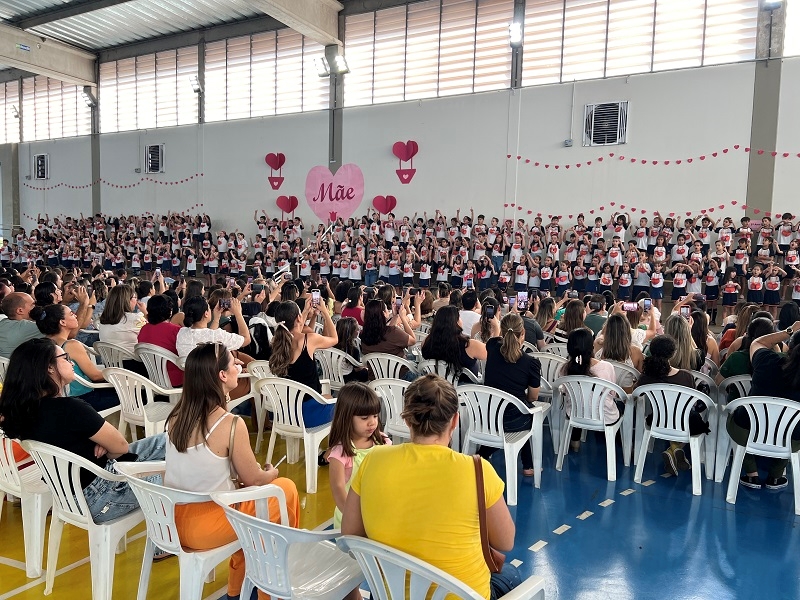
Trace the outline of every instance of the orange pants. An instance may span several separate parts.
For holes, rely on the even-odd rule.
[[[175,518],[179,536],[184,547],[196,550],[206,550],[215,548],[236,540],[236,535],[227,518],[222,507],[213,502],[190,504],[175,506]],[[281,477],[272,482],[285,492],[290,527],[299,527],[299,517],[300,511],[299,498],[296,486],[292,480]],[[228,596],[239,596],[245,575],[245,560],[243,552],[239,550],[230,557],[229,565]],[[271,497],[268,501],[269,511],[269,521],[280,524],[280,512],[277,500]],[[255,516],[255,502],[249,501],[240,504],[239,510],[244,513]],[[258,595],[260,600],[270,597],[259,590]]]

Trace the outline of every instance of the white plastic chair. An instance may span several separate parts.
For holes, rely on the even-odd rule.
[[[306,488],[308,493],[316,493],[318,472],[317,457],[322,440],[330,433],[331,422],[311,428],[306,427],[303,419],[302,406],[306,396],[322,405],[335,403],[335,399],[327,399],[309,387],[289,379],[270,377],[259,380],[256,385],[256,389],[270,397],[273,407],[273,423],[266,458],[267,463],[271,462],[277,435],[285,436],[287,443],[287,460],[291,465],[299,461],[298,441],[302,439],[305,453],[306,473]]]
[[[517,505],[517,465],[519,453],[526,443],[530,443],[533,457],[534,483],[536,488],[540,488],[541,478],[542,446],[542,434],[544,415],[552,407],[547,403],[537,401],[531,409],[517,398],[501,390],[481,385],[462,385],[457,390],[460,401],[465,402],[468,421],[465,425],[467,432],[464,447],[465,454],[473,454],[476,446],[486,446],[503,449],[505,460],[508,505]],[[509,406],[514,406],[523,414],[530,414],[534,417],[531,430],[516,432],[505,432],[503,422],[504,414]]]
[[[417,369],[415,364],[405,359],[386,353],[372,353],[364,355],[363,360],[364,364],[370,368],[375,379],[400,379],[400,372],[404,367],[410,371],[416,373]]]
[[[522,351],[527,354],[534,354],[539,352],[539,351],[538,347],[528,342],[523,342],[522,347]]]
[[[322,371],[322,377],[330,381],[330,388],[332,392],[338,392],[345,384],[344,375],[342,365],[346,361],[354,368],[363,366],[359,362],[347,353],[335,348],[315,350],[314,356]]]
[[[549,343],[542,348],[542,352],[553,354],[565,358],[569,357],[567,350],[567,343]]]
[[[738,399],[749,395],[752,382],[752,375],[745,375],[731,376],[721,381],[718,387],[718,397],[717,402],[719,417],[718,421],[716,454],[714,466],[714,480],[718,483],[723,481],[725,472],[730,456],[730,438],[726,429],[728,413],[724,409],[728,402],[728,397],[734,390]]]
[[[381,398],[385,413],[384,426],[384,432],[390,436],[395,444],[400,440],[411,440],[410,430],[401,416],[404,404],[404,394],[410,382],[398,379],[377,379],[368,384],[377,394]]]
[[[456,578],[426,562],[386,545],[366,538],[354,536],[341,536],[337,541],[337,545],[344,551],[350,553],[357,560],[366,579],[374,600],[415,600],[426,598],[433,600],[442,600],[451,594],[458,598],[468,600],[481,600],[485,597],[478,593]],[[545,596],[544,578],[531,576],[510,592],[501,597],[501,600],[544,600]]]
[[[416,331],[427,334],[428,333],[429,333],[431,328],[431,324],[423,322],[418,327]]]
[[[716,450],[716,443],[718,435],[719,416],[716,403],[718,396],[718,387],[713,376],[703,373],[699,371],[691,370],[690,373],[694,378],[694,388],[704,393],[705,388],[709,390],[707,394],[715,403],[713,407],[709,407],[706,418],[709,426],[710,432],[704,440],[705,452],[706,474],[706,478],[710,480],[714,478]]]
[[[728,503],[735,504],[744,457],[746,453],[773,458],[786,459],[790,461],[793,480],[795,515],[800,515],[800,451],[792,451],[792,435],[796,427],[800,426],[800,404],[793,400],[762,396],[748,396],[731,401],[724,409],[732,415],[737,408],[743,408],[749,416],[750,426],[747,445],[741,446],[731,439],[734,450],[726,497]]]
[[[4,357],[0,357],[0,383],[3,383],[5,378],[10,359]]]
[[[183,388],[174,386],[171,381],[167,367],[169,363],[179,366],[179,359],[177,355],[159,346],[152,344],[139,343],[135,345],[135,353],[139,360],[144,363],[146,370],[152,382],[166,390],[170,390],[170,397],[175,396],[180,396]]]
[[[357,562],[340,550],[331,541],[337,537],[338,531],[309,531],[289,527],[285,496],[282,489],[272,484],[238,491],[212,493],[211,498],[221,506],[240,541],[245,557],[247,580],[274,598],[285,598],[309,600],[339,600],[365,580]],[[269,522],[267,500],[270,496],[277,498],[280,505],[281,525]],[[256,517],[237,511],[232,505],[251,500],[256,501]],[[243,588],[241,596],[249,598],[249,590]]]
[[[624,388],[627,387],[633,387],[636,383],[641,375],[641,374],[636,368],[618,361],[603,359],[604,361],[609,363],[614,367],[617,385]]]
[[[6,493],[21,498],[21,505],[26,571],[27,577],[33,578],[42,576],[42,562],[47,513],[52,506],[52,494],[41,478],[42,474],[38,467],[32,465],[20,471],[14,457],[12,440],[6,437],[0,431],[0,517]]]
[[[481,375],[476,376],[473,372],[467,369],[448,369],[448,362],[441,360],[422,360],[417,367],[420,374],[435,374],[450,382],[453,386],[458,387],[461,375],[465,377],[475,384],[481,383],[482,379]]]
[[[563,365],[569,361],[565,358],[551,353],[540,352],[536,351],[529,354],[538,359],[541,366],[541,370],[539,399],[543,401],[552,403],[553,399],[553,392],[552,383],[560,376]],[[557,455],[560,443],[560,436],[563,425],[563,412],[559,407],[554,407],[546,415],[550,429],[554,455]]]
[[[568,394],[570,399],[570,409],[561,440],[556,466],[557,471],[562,471],[564,457],[568,451],[572,429],[576,428],[605,432],[606,445],[608,481],[616,481],[616,455],[615,438],[623,423],[623,419],[619,419],[615,424],[607,426],[605,422],[605,412],[604,399],[612,390],[626,405],[626,414],[632,412],[629,396],[623,389],[614,383],[593,377],[575,376],[565,376],[553,381],[554,402],[558,402],[564,394]],[[625,466],[629,466],[631,442],[629,430],[623,429],[622,439],[623,443],[623,457]]]
[[[134,441],[138,440],[136,426],[143,426],[147,437],[163,432],[167,418],[174,407],[171,403],[153,401],[156,395],[169,395],[169,391],[158,386],[142,376],[122,368],[109,367],[103,370],[103,374],[106,380],[113,385],[120,400],[121,410],[119,429],[124,436],[128,424],[131,428],[131,436]]]
[[[93,349],[100,355],[102,362],[105,367],[111,367],[124,368],[123,361],[128,360],[140,361],[139,357],[135,354],[130,352],[125,348],[116,344],[108,342],[97,341],[93,345]]]
[[[111,600],[115,562],[114,558],[115,548],[122,552],[125,548],[126,534],[144,519],[142,511],[137,509],[115,520],[99,524],[94,523],[84,496],[80,479],[80,470],[87,470],[94,475],[113,482],[124,481],[123,476],[110,473],[85,459],[65,450],[43,443],[27,440],[22,442],[22,446],[32,457],[41,471],[53,498],[53,504],[48,543],[45,596],[52,592],[63,528],[65,522],[88,531],[93,600]]]
[[[261,360],[257,361],[251,361],[247,366],[247,370],[252,380],[252,389],[254,396],[256,410],[257,434],[255,448],[256,453],[260,452],[261,447],[263,440],[263,430],[266,419],[267,412],[273,410],[271,399],[266,395],[261,393],[257,385],[258,380],[268,377],[274,377],[269,367],[269,361]]]
[[[716,415],[716,405],[709,396],[695,389],[677,385],[660,383],[641,386],[634,391],[638,397],[646,399],[652,410],[652,421],[650,426],[644,428],[643,437],[634,477],[635,483],[640,483],[651,437],[674,442],[689,443],[692,459],[692,495],[702,495],[701,448],[706,434],[690,435],[689,428],[690,412],[697,401],[702,401],[706,406],[710,415]],[[710,467],[706,465],[706,472]]]
[[[428,336],[428,331],[422,331],[420,325],[420,329],[414,330],[414,335],[416,340],[418,344],[422,344]]]
[[[184,600],[199,600],[203,598],[203,585],[209,575],[213,581],[214,567],[240,549],[240,544],[238,540],[213,549],[202,551],[188,551],[182,546],[175,521],[175,506],[184,504],[210,502],[210,495],[178,490],[139,479],[141,475],[159,473],[163,474],[166,466],[164,460],[156,462],[117,462],[114,468],[125,477],[138,501],[145,518],[147,529],[147,536],[139,582],[137,600],[146,600],[152,566],[154,552],[157,547],[167,552],[177,555],[180,572],[180,590],[179,599]]]

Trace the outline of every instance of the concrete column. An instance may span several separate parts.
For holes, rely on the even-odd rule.
[[[774,159],[768,152],[777,148],[777,135],[784,35],[786,10],[785,3],[780,8],[772,10],[760,9],[758,17],[758,24],[750,146],[754,150],[749,156],[747,194],[748,215],[752,218],[758,218],[751,209],[759,209],[763,212],[772,212],[775,163]],[[768,151],[761,155],[754,151],[761,148]]]
[[[328,159],[330,172],[335,173],[342,164],[343,130],[344,79],[346,75],[341,75],[331,72],[330,79],[329,112],[329,138]],[[334,59],[341,50],[341,46],[334,44],[325,47],[325,57],[332,70],[335,63]],[[344,16],[339,16],[339,38],[344,39]]]
[[[510,88],[520,88],[522,84],[523,58],[523,45],[517,47],[512,47],[511,66],[511,77]],[[524,28],[526,0],[515,0],[514,5],[513,22],[522,24],[523,32],[523,43],[524,45]]]

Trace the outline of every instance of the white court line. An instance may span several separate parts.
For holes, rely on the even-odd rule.
[[[631,488],[630,488],[620,492],[620,495],[627,496],[632,494],[635,493],[635,490]]]
[[[599,506],[603,507],[607,507],[614,503],[615,501],[612,499],[607,499],[600,503],[599,502]]]
[[[670,473],[664,473],[660,475],[662,476],[660,477],[667,478],[672,477],[672,474]]]
[[[640,485],[647,487],[652,485],[656,482],[653,480],[649,480],[642,482],[642,484]]]
[[[559,527],[552,532],[557,535],[561,535],[570,529],[572,527],[566,524],[564,524]]]
[[[12,559],[0,556],[0,564],[15,568],[22,570],[26,570],[26,566],[24,562],[19,561]]]
[[[590,511],[586,511],[581,514],[577,516],[577,519],[582,520],[584,520],[593,515],[594,513]]]
[[[534,546],[529,547],[529,550],[534,552],[538,552],[548,544],[549,543],[543,540],[540,540],[533,545]]]
[[[523,564],[523,561],[522,561],[518,559],[514,559],[510,561],[510,563],[511,565],[518,568],[520,566]]]
[[[0,600],[6,600],[16,595],[39,585],[45,582],[45,577],[43,576],[23,585],[0,596]],[[88,556],[82,559],[64,567],[61,569],[56,571],[56,577],[88,563],[90,560]]]

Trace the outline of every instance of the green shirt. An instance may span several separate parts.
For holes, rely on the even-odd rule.
[[[606,321],[607,321],[607,317],[598,313],[591,313],[586,316],[584,323],[589,329],[591,329],[595,337],[598,335]]]

